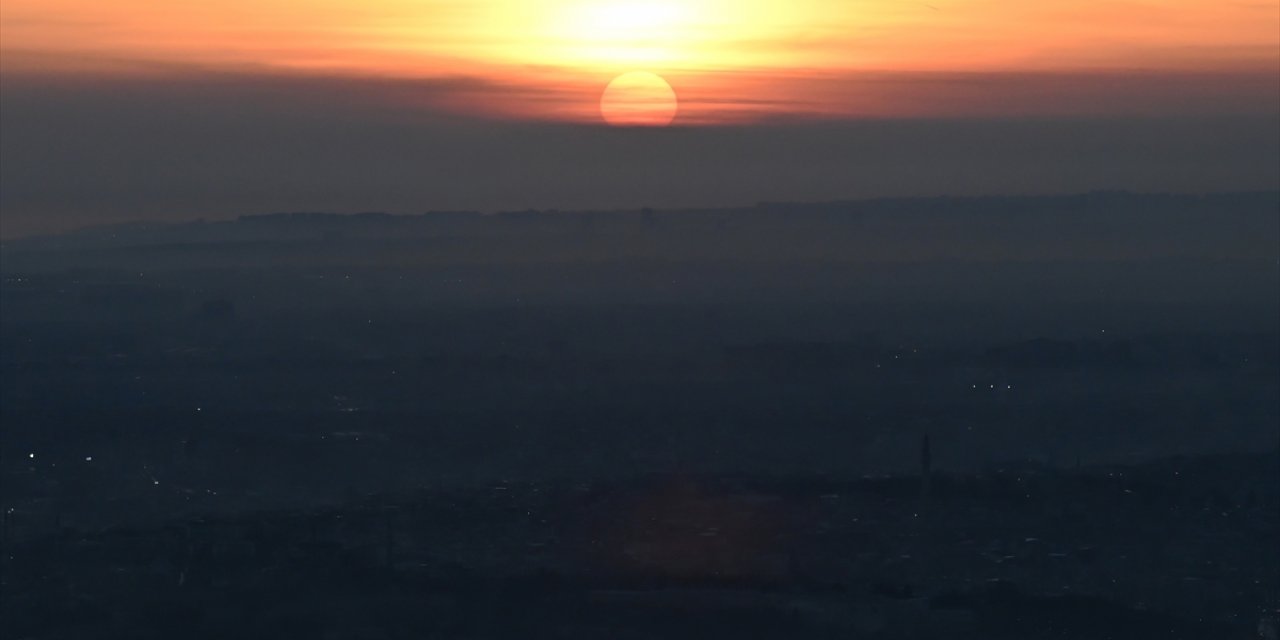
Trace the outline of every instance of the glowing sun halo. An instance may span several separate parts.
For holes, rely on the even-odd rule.
[[[661,127],[669,125],[674,118],[678,109],[677,97],[673,89],[661,76],[647,72],[635,71],[620,75],[613,79],[605,89],[600,101],[601,115],[609,125],[620,127]]]

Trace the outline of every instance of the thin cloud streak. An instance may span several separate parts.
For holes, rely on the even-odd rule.
[[[1280,111],[1280,93],[1270,70],[1248,70],[1229,73],[1116,70],[1063,72],[822,72],[806,69],[787,71],[761,69],[719,74],[700,70],[667,76],[681,101],[677,126],[739,125],[754,122],[882,118],[1114,117],[1129,116],[1155,117],[1265,115]],[[347,73],[305,72],[256,67],[222,68],[142,61],[99,59],[85,69],[72,60],[29,55],[25,64],[0,67],[0,83],[18,97],[27,92],[72,92],[91,86],[104,95],[138,92],[160,98],[182,94],[251,97],[276,96],[326,100],[331,108],[346,105],[395,112],[406,118],[553,121],[599,125],[598,101],[608,76],[580,80],[564,70],[549,68],[530,70],[520,79],[506,82],[493,75],[460,73],[427,77],[367,76]]]

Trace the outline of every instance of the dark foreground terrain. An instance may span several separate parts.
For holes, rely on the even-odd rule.
[[[373,497],[340,508],[271,512],[176,521],[160,526],[44,535],[5,545],[3,633],[8,638],[804,638],[1215,639],[1274,637],[1280,616],[1280,455],[1169,459],[1132,467],[1094,467],[1058,472],[1032,466],[996,468],[972,475],[937,475],[926,488],[920,477],[891,477],[838,481],[817,477],[648,477],[619,482],[498,484],[474,490]],[[8,518],[10,536],[21,534],[21,518]]]
[[[1280,192],[1190,196],[1105,193],[1058,197],[891,200],[692,211],[433,213],[418,216],[277,214],[223,221],[118,226],[0,244],[0,507],[5,519],[0,632],[4,638],[490,638],[1222,638],[1275,637],[1280,505]]]

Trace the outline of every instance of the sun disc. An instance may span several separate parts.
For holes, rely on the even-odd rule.
[[[609,125],[619,127],[661,127],[669,125],[674,118],[678,109],[677,97],[670,84],[660,76],[649,72],[633,71],[618,76],[611,81],[604,91],[600,101],[600,110],[603,118]]]

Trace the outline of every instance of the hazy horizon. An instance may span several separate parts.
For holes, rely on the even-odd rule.
[[[332,216],[351,218],[373,215],[412,219],[435,216],[474,215],[481,218],[500,217],[505,214],[528,213],[593,216],[604,215],[625,215],[645,211],[664,214],[733,213],[780,207],[795,206],[806,210],[793,214],[800,216],[811,215],[813,211],[831,207],[869,205],[897,202],[906,203],[947,203],[962,204],[996,200],[1035,201],[1041,199],[1068,199],[1101,196],[1200,198],[1280,195],[1280,189],[1263,189],[1212,191],[1134,191],[1123,189],[1094,189],[1096,190],[1043,193],[979,193],[968,195],[891,195],[808,200],[761,200],[736,204],[656,207],[648,205],[585,208],[535,207],[518,207],[485,209],[465,208],[434,208],[414,210],[396,210],[351,208],[347,210],[317,209],[289,209],[214,213],[207,215],[122,218],[117,220],[93,220],[56,228],[33,227],[25,232],[10,233],[11,227],[0,228],[0,241],[18,241],[113,229],[127,229],[157,225],[174,226],[204,223],[225,223],[282,216]]]

